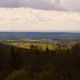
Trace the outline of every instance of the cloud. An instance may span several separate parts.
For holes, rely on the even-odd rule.
[[[40,10],[36,9],[26,8],[11,8],[13,9],[9,8],[5,9],[7,8],[0,8],[0,31],[44,31],[42,30],[47,31],[62,30],[80,30],[80,13],[76,12],[72,12],[56,11]]]
[[[64,10],[75,11],[80,11],[80,0],[61,0],[60,4],[61,6]]]
[[[0,7],[28,7],[40,9],[55,10],[53,9],[57,10],[61,10],[72,11],[80,11],[80,0],[0,0]]]

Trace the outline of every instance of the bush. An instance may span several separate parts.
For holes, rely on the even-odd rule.
[[[5,80],[29,80],[29,77],[27,75],[25,70],[20,70],[18,71],[14,71],[12,74],[8,75],[8,78],[7,76]]]

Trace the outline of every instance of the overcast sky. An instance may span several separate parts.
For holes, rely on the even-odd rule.
[[[62,10],[75,11],[80,11],[80,0],[0,0],[0,6],[3,7],[25,7],[23,6],[28,7],[34,8],[47,9],[52,9],[55,10],[53,9],[58,10]]]
[[[51,11],[45,10],[34,9],[28,8],[0,8],[0,31],[58,31],[56,30],[60,31],[64,31],[62,30],[67,31],[65,30],[70,31],[68,30],[72,31],[71,30],[75,31],[76,30],[80,30],[80,13],[78,12],[69,12],[65,11],[67,12],[61,11],[57,11],[51,10],[53,11],[49,10]]]
[[[72,31],[79,30],[80,32],[80,0],[0,0],[0,31],[67,31],[65,30],[70,31],[68,30]]]

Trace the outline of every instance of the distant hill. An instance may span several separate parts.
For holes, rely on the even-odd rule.
[[[74,33],[60,32],[0,32],[0,39],[80,39],[80,33]]]

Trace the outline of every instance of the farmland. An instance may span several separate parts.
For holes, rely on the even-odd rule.
[[[18,47],[29,49],[31,45],[35,45],[33,46],[40,48],[44,50],[46,50],[46,47],[50,48],[48,49],[52,49],[56,48],[56,45],[54,43],[47,40],[1,40],[0,43],[3,43],[4,44],[13,46]]]

